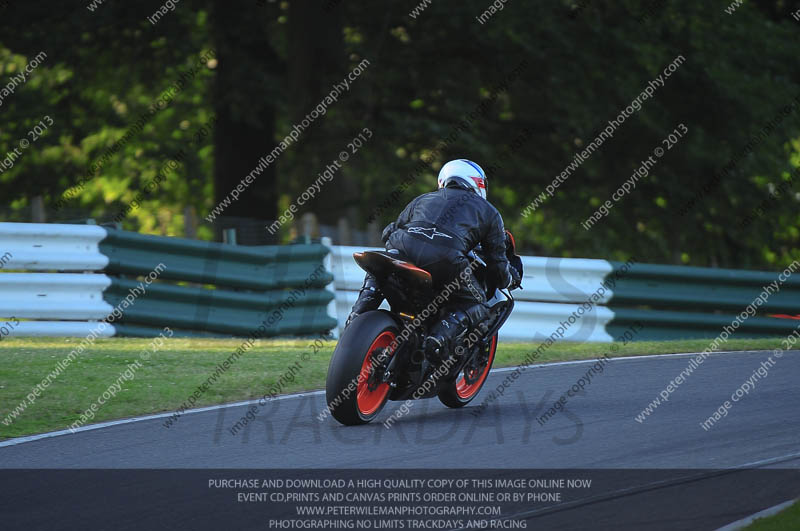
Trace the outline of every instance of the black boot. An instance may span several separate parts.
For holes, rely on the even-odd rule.
[[[351,323],[353,319],[362,313],[377,309],[383,301],[384,297],[378,286],[377,282],[372,275],[367,274],[358,297],[345,323],[345,328]]]
[[[429,337],[425,341],[423,348],[429,360],[435,362],[440,362],[453,355],[463,355],[464,352],[457,348],[462,345],[465,337],[474,330],[481,338],[485,336],[489,328],[488,323],[489,313],[485,306],[479,303],[469,307],[464,311],[456,309],[451,312],[432,327]]]
[[[487,308],[484,304],[480,303],[471,306],[465,310],[470,320],[471,326],[470,332],[477,331],[480,337],[484,337],[489,331],[489,321],[490,315]]]
[[[460,342],[469,330],[470,326],[470,320],[466,313],[460,310],[453,310],[447,314],[435,324],[433,326],[423,345],[423,349],[428,360],[435,363],[439,363],[445,360],[455,352],[455,348]]]

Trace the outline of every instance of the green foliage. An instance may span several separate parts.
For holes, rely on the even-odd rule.
[[[720,4],[684,1],[509,2],[482,25],[476,19],[491,2],[466,0],[457,7],[438,1],[411,19],[409,2],[342,2],[328,9],[290,8],[290,3],[247,4],[238,15],[204,1],[179,6],[154,27],[144,18],[160,5],[150,1],[139,3],[108,2],[95,13],[75,7],[51,7],[46,17],[27,4],[8,16],[0,41],[0,86],[42,48],[48,60],[0,108],[0,153],[6,153],[46,114],[56,125],[0,177],[0,216],[27,221],[32,196],[43,195],[50,206],[86,172],[86,167],[125,134],[130,125],[201,52],[211,48],[235,52],[222,81],[220,68],[210,62],[171,103],[126,144],[55,220],[91,216],[107,221],[128,204],[169,157],[191,143],[192,135],[216,114],[231,121],[223,131],[246,129],[254,145],[239,147],[249,169],[252,152],[265,154],[362,58],[371,66],[277,162],[268,188],[252,190],[267,212],[292,202],[365,125],[375,136],[342,167],[326,196],[306,205],[329,223],[344,215],[362,229],[371,213],[423,159],[427,166],[378,221],[388,223],[414,195],[431,190],[440,165],[450,158],[468,157],[490,168],[490,195],[525,253],[624,260],[632,255],[651,262],[773,269],[799,258],[800,185],[783,195],[745,227],[740,223],[800,166],[800,107],[793,109],[749,154],[741,155],[753,137],[800,93],[800,65],[797,61],[797,24],[782,1],[748,1],[729,16]],[[201,219],[244,176],[239,165],[225,173],[237,151],[225,133],[191,146],[185,163],[123,223],[129,229],[180,235],[185,207],[193,207]],[[679,54],[687,61],[531,215],[522,217],[522,210]],[[591,231],[580,226],[681,122],[690,130]],[[229,26],[250,18],[264,33],[211,27],[223,17]],[[325,52],[334,56],[327,68],[317,70],[313,55]],[[497,86],[521,63],[521,73],[503,89]],[[736,158],[740,159],[716,185],[712,178]],[[303,35],[306,21],[328,29]],[[456,128],[474,110],[478,115],[465,130]],[[694,200],[695,205],[683,216],[679,210]]]
[[[182,166],[170,174],[162,186],[123,222],[124,228],[169,234],[183,234],[182,209],[190,204],[203,212],[212,203],[212,190],[209,180],[213,159],[211,135],[190,149],[193,134],[210,120],[208,86],[213,74],[213,62],[203,65],[193,77],[186,75],[196,64],[199,55],[210,48],[203,19],[188,11],[175,11],[174,25],[187,31],[179,38],[167,38],[151,29],[143,14],[150,6],[139,12],[110,6],[90,15],[86,9],[71,9],[66,20],[51,19],[40,28],[32,29],[22,26],[0,37],[0,66],[5,74],[15,67],[18,72],[36,53],[30,52],[25,56],[14,53],[17,46],[35,50],[44,49],[48,56],[16,93],[6,99],[0,136],[0,153],[12,149],[45,114],[51,117],[55,125],[25,152],[13,168],[0,175],[1,196],[13,198],[5,215],[10,220],[27,220],[31,197],[44,194],[51,206],[90,170],[117,141],[124,145],[103,163],[99,172],[62,209],[52,214],[51,221],[93,217],[107,221],[123,209],[171,156],[183,149],[188,155]],[[163,109],[153,114],[141,130],[133,133],[127,141],[120,142],[138,120],[183,74],[188,83]],[[79,23],[100,24],[78,37],[82,45],[59,50],[57,36]],[[107,21],[117,13],[128,23],[121,32]],[[3,200],[0,210],[8,206]],[[187,39],[193,33],[199,37]]]

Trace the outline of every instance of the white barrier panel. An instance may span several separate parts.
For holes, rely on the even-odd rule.
[[[98,328],[98,322],[76,321],[21,321],[18,326],[10,332],[9,337],[87,337],[94,330]],[[108,324],[103,330],[97,333],[97,337],[111,337],[115,335],[116,331],[112,324]]]
[[[0,226],[0,261],[5,269],[18,269],[36,271],[60,270],[65,271],[94,271],[103,269],[108,263],[108,257],[100,253],[98,243],[107,236],[107,232],[104,228],[92,225],[11,223],[2,222]]]
[[[567,322],[573,311],[577,313],[578,305],[574,304],[544,303],[515,300],[515,306],[513,312],[500,331],[500,339],[507,341],[541,341],[558,330],[562,323],[568,324],[559,340],[571,341],[608,342],[614,340],[606,331],[605,325],[613,319],[615,313],[607,307],[597,306],[591,312],[585,313],[572,323]],[[336,291],[337,314],[339,329],[343,330],[345,321],[357,298],[358,291]],[[380,308],[390,309],[385,300]]]
[[[570,259],[522,256],[524,275],[522,283],[524,289],[512,291],[515,301],[514,311],[501,329],[499,338],[509,341],[535,341],[537,332],[541,337],[547,337],[557,331],[582,302],[586,302],[600,287],[606,275],[613,270],[609,261],[592,259]],[[348,246],[332,246],[331,265],[334,281],[337,318],[340,332],[363,283],[364,273],[352,257],[353,252],[382,249]],[[597,306],[590,312],[585,314],[565,328],[563,340],[576,341],[609,342],[614,339],[606,332],[606,324],[613,319],[614,312],[605,306]],[[612,290],[606,289],[599,303],[607,302],[613,294]],[[385,300],[380,307],[389,309]]]
[[[103,319],[114,309],[103,300],[103,293],[111,284],[110,277],[100,274],[56,273],[7,273],[0,270],[0,316],[5,318],[34,319],[39,321],[22,321],[10,332],[10,336],[86,337],[98,324],[87,320]],[[98,243],[108,235],[104,228],[94,225],[14,223],[0,223],[0,268],[7,270],[48,271],[101,271],[110,261],[100,252]],[[101,335],[107,338],[115,334],[115,328],[109,324]]]
[[[331,246],[331,265],[334,278],[334,290],[358,291],[362,286],[365,274],[364,270],[357,265],[352,255],[356,252],[361,252],[371,250],[383,250],[382,248],[372,247],[367,248],[352,246]]]
[[[519,301],[567,302],[579,303],[586,301],[601,285],[606,275],[612,271],[612,266],[607,260],[538,257],[522,256],[524,275],[522,281],[523,289],[514,291],[514,298]],[[379,248],[365,248],[353,246],[334,246],[331,253],[332,271],[334,278],[334,286],[336,290],[358,291],[364,280],[364,271],[357,265],[352,257],[352,253],[368,250],[383,250]],[[610,290],[606,289],[601,302],[607,302],[614,293]]]
[[[16,317],[20,319],[42,319],[75,320],[104,319],[114,308],[103,300],[103,291],[111,285],[111,280],[108,276],[100,274],[84,274],[64,273],[60,274],[40,273],[0,273],[0,317]]]
[[[325,289],[334,295],[334,299],[329,302],[327,308],[327,314],[337,320],[337,324],[341,318],[342,323],[337,325],[335,329],[331,330],[331,336],[335,339],[339,338],[340,327],[343,328],[343,324],[347,314],[342,317],[343,314],[338,310],[338,302],[336,299],[336,291],[333,283],[326,285]],[[326,270],[330,272],[333,268],[332,252],[325,255],[323,259],[323,264]],[[332,240],[330,237],[322,237],[321,242],[322,244],[332,250],[333,249]]]
[[[578,303],[584,302],[600,288],[604,279],[613,269],[611,264],[607,260],[591,259],[580,259],[522,256],[523,270],[522,289],[514,292],[515,299],[525,301],[565,302]],[[601,299],[601,303],[607,302],[613,294],[612,290],[606,289]]]
[[[570,324],[569,319],[573,312],[577,313],[579,305],[554,303],[531,302],[515,300],[515,306],[512,314],[500,330],[500,339],[505,340],[533,342],[539,343],[556,332],[556,340],[584,342],[612,342],[613,338],[606,330],[606,326],[614,317],[614,312],[605,306],[596,306],[591,311],[577,317]],[[569,325],[562,328],[562,324]]]

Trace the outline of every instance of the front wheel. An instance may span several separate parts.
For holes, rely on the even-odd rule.
[[[398,324],[384,311],[371,311],[358,316],[345,330],[338,342],[330,362],[326,383],[326,403],[331,413],[336,420],[345,425],[355,425],[368,423],[376,417],[386,404],[391,389],[388,383],[382,382],[383,372],[393,354],[391,346],[398,334]]]
[[[439,391],[438,396],[439,400],[446,406],[452,408],[459,408],[464,406],[474,399],[480,391],[484,384],[487,378],[494,360],[498,339],[498,335],[496,332],[492,337],[488,349],[488,356],[485,363],[476,368],[465,368],[454,380],[444,383]]]

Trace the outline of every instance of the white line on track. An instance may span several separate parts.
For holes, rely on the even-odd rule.
[[[129,418],[82,426],[72,430],[68,429],[27,436],[16,438],[6,441],[0,442],[0,447],[10,446],[52,437],[94,430],[126,424],[163,418],[172,416],[175,412],[171,412]],[[232,407],[243,406],[257,403],[259,399],[217,405],[193,409],[184,411],[181,416],[189,414],[210,411]],[[325,392],[323,389],[316,391],[307,391],[293,394],[276,396],[273,400],[281,400],[321,394]]]
[[[0,442],[0,448],[31,442],[47,438],[100,429],[120,425],[169,417],[173,415],[174,411],[169,412],[135,417],[82,426],[73,431],[68,429],[20,437]],[[660,358],[687,357],[697,356],[699,353],[675,353],[671,354],[645,355],[608,358],[612,361],[637,361]],[[257,403],[257,399],[198,408],[184,411],[181,416],[233,407],[244,406]],[[592,359],[545,363],[531,365],[527,368],[545,368],[554,366],[596,363],[597,359]],[[273,400],[282,400],[324,394],[325,390],[318,390],[277,396]],[[716,352],[711,355],[730,354],[763,353],[771,351],[743,351]],[[515,370],[517,366],[494,369],[490,372],[494,373],[501,373]]]
[[[781,456],[773,457],[747,463],[735,466],[730,468],[756,468],[769,465],[792,460],[800,459],[800,453],[796,453],[792,454],[788,454]]]

